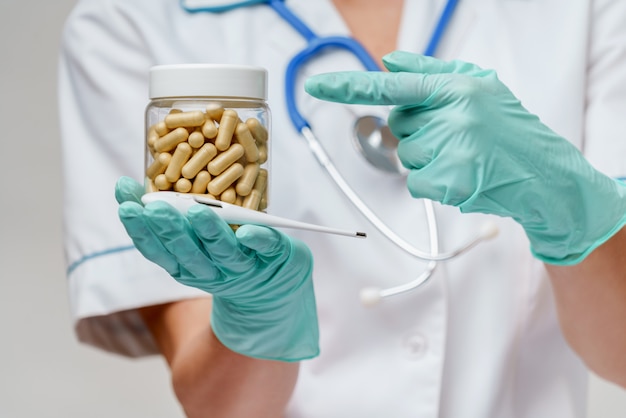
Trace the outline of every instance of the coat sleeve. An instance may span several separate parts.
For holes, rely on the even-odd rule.
[[[155,345],[136,311],[140,307],[207,295],[197,290],[180,285],[163,270],[142,257],[132,244],[117,216],[117,203],[114,196],[115,181],[124,174],[142,182],[144,162],[144,109],[148,102],[148,71],[153,62],[148,47],[143,44],[144,35],[123,2],[86,0],[79,2],[66,21],[63,32],[58,71],[58,93],[63,165],[63,202],[64,242],[71,313],[78,339],[83,342],[121,355],[138,356],[157,352]]]

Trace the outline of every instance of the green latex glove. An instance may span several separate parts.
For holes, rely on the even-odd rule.
[[[545,262],[564,265],[579,263],[594,249],[607,240],[626,223],[626,185],[606,176],[594,169],[573,145],[546,127],[537,117],[526,110],[504,84],[499,81],[495,73],[461,61],[446,62],[433,58],[399,51],[387,55],[383,61],[389,72],[341,72],[317,75],[307,79],[305,88],[308,93],[320,99],[350,104],[395,105],[388,119],[390,129],[400,141],[398,154],[404,166],[410,170],[407,180],[408,188],[413,197],[426,198],[459,207],[462,212],[479,212],[514,218],[521,225],[529,238],[534,255]]]
[[[226,346],[232,350],[251,357],[285,361],[296,361],[314,357],[319,353],[317,316],[312,280],[313,256],[306,245],[272,228],[249,225],[240,226],[236,232],[211,209],[202,205],[193,206],[185,216],[165,202],[155,202],[142,207],[140,201],[144,188],[132,179],[124,177],[116,183],[116,197],[119,203],[119,217],[138,250],[148,259],[162,267],[180,283],[203,290],[213,295],[211,323],[215,336]]]

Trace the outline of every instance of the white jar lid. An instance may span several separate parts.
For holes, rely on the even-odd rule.
[[[243,98],[267,100],[267,70],[261,67],[223,64],[178,64],[174,65],[160,65],[150,68],[149,99],[173,97],[218,97]]]

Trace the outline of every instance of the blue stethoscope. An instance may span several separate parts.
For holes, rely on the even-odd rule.
[[[290,60],[285,73],[285,98],[290,118],[295,128],[307,142],[310,149],[321,165],[344,194],[367,220],[388,239],[397,246],[409,254],[428,263],[424,271],[415,279],[403,285],[385,289],[373,288],[362,289],[361,298],[362,302],[367,305],[374,305],[383,298],[413,290],[425,283],[432,275],[439,261],[449,260],[467,251],[483,240],[491,238],[497,234],[497,228],[490,223],[476,237],[464,245],[452,251],[443,253],[439,251],[437,223],[433,206],[431,201],[424,199],[425,210],[429,233],[430,251],[426,252],[416,248],[395,233],[369,208],[349,185],[338,171],[320,142],[314,134],[307,120],[302,116],[297,107],[295,98],[297,76],[300,69],[325,48],[336,48],[345,50],[353,54],[369,72],[382,70],[377,63],[357,40],[344,36],[320,36],[315,33],[297,16],[287,7],[284,0],[245,0],[241,1],[207,0],[180,0],[182,8],[190,13],[203,12],[219,13],[242,7],[262,4],[266,4],[274,10],[307,41],[307,45]],[[459,0],[447,0],[424,53],[430,56],[434,55],[456,7]]]
[[[208,0],[180,0],[181,6],[190,13],[201,12],[222,13],[236,8],[261,4],[266,4],[274,10],[295,30],[307,41],[306,47],[292,58],[286,70],[285,77],[285,97],[289,114],[295,128],[299,132],[306,127],[310,127],[306,119],[302,116],[297,108],[295,99],[297,74],[305,63],[316,56],[322,50],[328,48],[337,48],[346,50],[355,55],[368,71],[377,71],[382,70],[378,64],[358,41],[350,37],[342,36],[319,36],[314,32],[297,16],[287,7],[284,0],[246,0],[240,1]],[[448,0],[444,8],[425,50],[424,55],[430,56],[434,55],[456,7],[459,0]]]

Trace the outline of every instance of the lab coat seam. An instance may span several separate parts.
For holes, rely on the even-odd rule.
[[[131,250],[135,249],[134,245],[123,246],[115,247],[95,252],[85,255],[79,259],[69,265],[66,271],[66,276],[68,277],[79,267],[85,263],[91,260],[104,256],[114,254]]]

